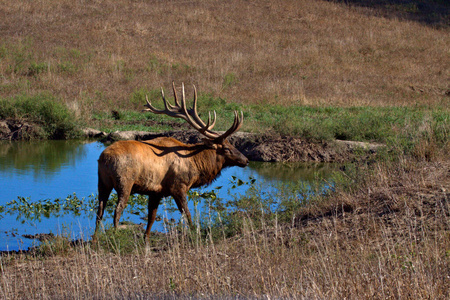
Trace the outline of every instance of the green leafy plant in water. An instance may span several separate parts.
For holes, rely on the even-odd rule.
[[[0,207],[0,220],[6,214],[11,215],[15,215],[17,220],[23,223],[27,221],[40,221],[44,218],[57,217],[68,215],[79,216],[83,214],[94,216],[98,205],[98,196],[93,194],[87,197],[79,198],[75,193],[64,198],[48,199],[44,199],[36,201],[32,201],[29,197],[20,197],[5,204]],[[126,211],[131,214],[142,216],[147,215],[147,196],[141,195],[132,195],[129,200]],[[113,215],[118,199],[117,194],[113,193],[110,198],[105,209],[106,215]]]
[[[57,217],[70,214],[75,216],[79,216],[84,212],[91,212],[96,202],[96,198],[93,194],[87,198],[79,198],[74,194],[66,197],[67,198],[45,199],[33,202],[30,198],[20,197],[5,204],[4,206],[0,206],[0,219],[6,213],[10,215],[16,215],[16,219],[22,223],[29,221],[41,221],[42,218]]]

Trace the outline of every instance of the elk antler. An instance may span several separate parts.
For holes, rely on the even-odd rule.
[[[243,114],[241,110],[240,118],[237,111],[234,112],[235,118],[232,126],[224,133],[220,135],[219,133],[212,131],[212,129],[215,125],[216,121],[216,112],[213,110],[213,119],[211,123],[211,112],[208,113],[208,120],[206,124],[201,119],[198,115],[197,110],[197,92],[194,84],[193,86],[194,90],[193,108],[187,110],[186,104],[184,87],[184,83],[182,83],[182,87],[181,106],[179,102],[174,83],[172,83],[175,105],[170,104],[166,99],[162,87],[161,89],[161,93],[165,108],[164,110],[159,110],[153,107],[147,97],[146,98],[147,103],[145,111],[149,111],[158,114],[164,114],[172,117],[184,119],[191,126],[209,139],[213,139],[215,142],[220,143],[224,141],[229,136],[238,130],[239,130],[242,125],[243,119]]]

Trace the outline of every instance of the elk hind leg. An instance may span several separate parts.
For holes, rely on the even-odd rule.
[[[125,186],[117,190],[118,198],[118,200],[116,208],[114,214],[114,226],[117,230],[118,227],[120,218],[123,211],[126,207],[130,196],[132,186]]]
[[[153,194],[149,195],[148,204],[148,222],[144,237],[146,242],[148,243],[151,229],[154,222],[155,221],[158,207],[162,198],[160,195],[156,195]]]

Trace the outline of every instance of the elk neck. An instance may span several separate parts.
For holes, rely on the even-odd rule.
[[[217,154],[216,150],[203,145],[204,149],[197,154],[198,155],[193,156],[193,160],[194,164],[198,171],[199,175],[198,179],[194,185],[197,186],[208,184],[215,180],[218,175],[219,175],[225,164],[225,158],[221,155]]]

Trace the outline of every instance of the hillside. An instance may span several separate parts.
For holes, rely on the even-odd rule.
[[[450,74],[448,14],[448,5],[441,1],[430,1],[447,9],[440,16],[440,26],[417,18],[408,18],[411,4],[400,4],[390,10],[385,1],[350,1],[353,5],[337,2],[297,0],[277,1],[128,1],[124,0],[88,1],[57,0],[53,1],[0,1],[0,98],[24,94],[48,93],[66,104],[80,116],[90,116],[92,112],[114,108],[141,108],[142,94],[156,92],[161,85],[168,90],[172,81],[196,85],[200,91],[235,103],[329,106],[390,106],[439,105],[448,107],[450,91],[449,82]],[[372,3],[371,7],[359,4]],[[375,3],[384,4],[382,9]]]

